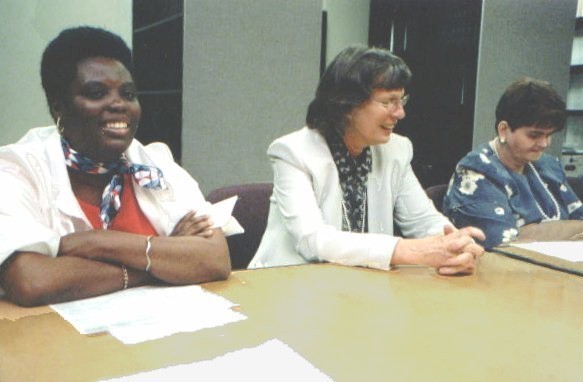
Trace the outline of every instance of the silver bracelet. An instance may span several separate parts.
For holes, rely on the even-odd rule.
[[[127,269],[125,265],[121,265],[121,267],[123,275],[123,287],[122,289],[124,290],[128,288],[129,281],[129,277]]]
[[[146,246],[145,255],[147,260],[147,264],[145,270],[147,272],[149,272],[152,263],[151,258],[151,251],[152,247],[151,240],[153,236],[148,236],[146,240],[147,241]]]

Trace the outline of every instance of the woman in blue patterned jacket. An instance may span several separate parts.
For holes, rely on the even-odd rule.
[[[456,226],[472,225],[481,228],[486,234],[485,248],[489,248],[521,238],[537,239],[535,232],[541,233],[540,223],[562,220],[583,220],[583,205],[568,184],[559,160],[543,152],[550,144],[552,135],[564,127],[566,116],[565,103],[549,83],[531,78],[524,78],[511,84],[500,98],[496,110],[496,138],[466,155],[458,164],[451,180],[444,202],[444,212]]]

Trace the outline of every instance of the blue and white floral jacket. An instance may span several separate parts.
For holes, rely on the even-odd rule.
[[[487,249],[513,240],[517,237],[519,228],[530,223],[537,223],[557,216],[561,219],[583,220],[583,205],[567,182],[566,176],[558,160],[550,155],[545,154],[538,160],[532,163],[535,171],[529,166],[525,166],[524,173],[519,174],[506,168],[494,153],[489,144],[484,144],[466,155],[458,164],[449,184],[448,190],[444,198],[443,211],[457,227],[472,225],[481,228],[486,235],[486,240],[482,243]],[[541,182],[537,176],[536,172],[540,175]],[[553,195],[555,202],[549,193]]]

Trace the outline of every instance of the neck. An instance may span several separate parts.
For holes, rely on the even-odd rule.
[[[110,181],[113,175],[114,174],[106,174],[100,175],[90,174],[68,168],[68,172],[71,183],[73,187],[82,185],[92,187],[103,191],[105,187]]]
[[[514,159],[509,151],[508,146],[500,143],[499,139],[496,139],[494,142],[495,153],[503,164],[506,167],[512,171],[522,174],[524,170],[526,163]]]
[[[343,140],[350,154],[353,158],[355,158],[362,153],[362,152],[366,146],[364,144],[360,144],[355,136],[349,133],[348,129],[344,135]]]
[[[89,174],[69,169],[68,170],[69,176],[73,192],[76,197],[94,206],[99,206],[102,199],[102,194],[105,187],[109,182],[111,178],[111,174],[103,175],[97,175]]]

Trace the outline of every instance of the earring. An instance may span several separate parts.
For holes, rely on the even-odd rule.
[[[64,127],[65,126],[61,125],[61,119],[62,118],[58,117],[56,122],[56,126],[60,135],[62,135],[64,131]]]
[[[501,144],[505,144],[506,142],[506,138],[502,137],[500,138],[499,139]]]

